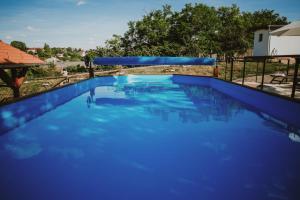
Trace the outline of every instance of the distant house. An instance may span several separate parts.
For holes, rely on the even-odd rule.
[[[64,56],[64,54],[63,53],[60,53],[56,54],[56,57],[59,58],[63,58]]]
[[[34,54],[36,54],[38,50],[42,50],[42,48],[27,48],[27,53],[31,53],[30,52]]]
[[[48,64],[57,64],[57,62],[61,61],[55,57],[52,57],[47,59],[44,61]]]
[[[81,57],[85,57],[86,53],[84,50],[82,50],[79,52]]]
[[[289,29],[289,27],[293,27],[297,25],[300,25],[300,21],[297,21],[285,26],[280,27],[276,26],[269,26],[268,29],[263,29],[257,30],[254,34],[254,43],[253,56],[261,56],[282,55],[287,55],[300,54],[300,35],[294,34],[283,34],[286,33]]]

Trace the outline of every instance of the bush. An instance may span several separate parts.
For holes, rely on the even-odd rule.
[[[79,65],[74,66],[70,66],[66,67],[66,70],[70,73],[81,73],[89,71],[85,68],[85,67],[78,64]]]
[[[55,67],[51,66],[49,67],[35,67],[29,68],[29,69],[27,73],[27,77],[30,78],[34,78],[51,77],[57,77],[61,76],[60,70],[59,72]]]

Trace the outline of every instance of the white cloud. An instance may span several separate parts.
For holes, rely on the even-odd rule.
[[[26,29],[30,31],[33,31],[35,29],[33,27],[29,26],[27,26]]]
[[[7,35],[5,38],[9,40],[10,39],[12,39],[12,36],[11,35]]]
[[[40,30],[29,25],[25,27],[27,28],[26,29],[29,31],[33,31],[31,32],[35,31],[37,31]]]
[[[23,33],[19,34],[20,37],[27,37],[27,35]]]
[[[78,0],[76,5],[79,6],[86,4],[86,1],[83,0],[79,0],[79,2]]]

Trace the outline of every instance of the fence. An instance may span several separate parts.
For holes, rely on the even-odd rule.
[[[225,80],[252,87],[269,92],[276,93],[280,95],[287,96],[293,99],[300,99],[300,79],[298,71],[300,62],[300,55],[283,55],[279,56],[252,56],[244,57],[244,59],[228,58],[225,63],[222,64],[221,77]]]

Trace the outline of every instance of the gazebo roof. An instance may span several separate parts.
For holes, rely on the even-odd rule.
[[[7,44],[0,40],[0,67],[3,68],[20,67],[38,65],[44,64],[44,61],[43,61],[35,56],[28,54],[18,49]]]

